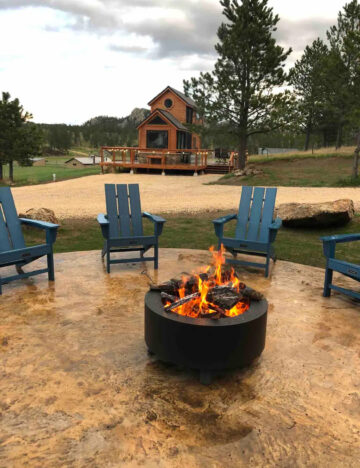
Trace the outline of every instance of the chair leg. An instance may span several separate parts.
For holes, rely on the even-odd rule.
[[[110,248],[108,244],[107,243],[106,252],[106,261],[107,273],[110,273]]]
[[[101,252],[102,259],[104,257],[107,251],[106,246],[106,242],[105,242]]]
[[[329,287],[332,282],[333,276],[333,270],[326,268],[325,273],[325,277],[323,295],[325,297],[330,297],[331,293],[331,288]]]
[[[55,281],[54,266],[54,264],[53,253],[47,255],[48,273],[48,277],[49,281]]]
[[[265,271],[265,277],[267,278],[269,275],[270,257],[271,259],[269,252],[266,258]]]
[[[158,243],[156,243],[154,247],[154,269],[157,270],[158,268]]]

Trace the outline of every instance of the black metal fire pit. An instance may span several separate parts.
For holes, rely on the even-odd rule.
[[[159,291],[149,291],[145,297],[145,339],[149,352],[156,355],[160,360],[200,371],[200,379],[202,383],[210,383],[213,375],[223,370],[245,367],[261,354],[265,346],[268,302],[264,300],[251,303],[250,307],[243,315],[215,320],[204,318],[192,318],[165,312]]]

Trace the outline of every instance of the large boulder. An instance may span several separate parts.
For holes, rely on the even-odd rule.
[[[35,209],[33,208],[28,210],[24,213],[20,213],[19,216],[20,218],[24,218],[43,221],[56,224],[59,224],[57,219],[53,210],[47,208],[43,208]]]
[[[309,204],[299,203],[289,203],[280,205],[277,211],[277,216],[281,218],[284,226],[291,227],[322,227],[339,226],[344,225],[351,221],[355,214],[353,201],[349,199],[343,199],[331,202]]]

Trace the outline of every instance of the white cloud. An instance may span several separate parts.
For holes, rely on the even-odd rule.
[[[36,121],[51,122],[81,123],[91,117],[101,114],[121,116],[128,114],[134,107],[142,107],[167,84],[182,89],[182,81],[202,71],[211,69],[215,59],[214,47],[217,27],[223,19],[219,0],[79,0],[0,0],[0,91],[9,91],[14,97],[18,97],[26,109],[33,113]],[[345,3],[341,0],[302,0],[301,4],[288,0],[271,0],[270,4],[282,19],[277,34],[279,41],[285,46],[293,46],[295,50],[291,60],[298,58],[303,48],[319,35],[323,35],[328,27],[335,21],[337,13]]]

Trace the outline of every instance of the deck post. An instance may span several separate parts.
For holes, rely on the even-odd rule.
[[[100,151],[101,165],[100,163],[101,167],[101,173],[104,174],[104,165],[103,167],[104,159],[103,148],[101,147]]]

